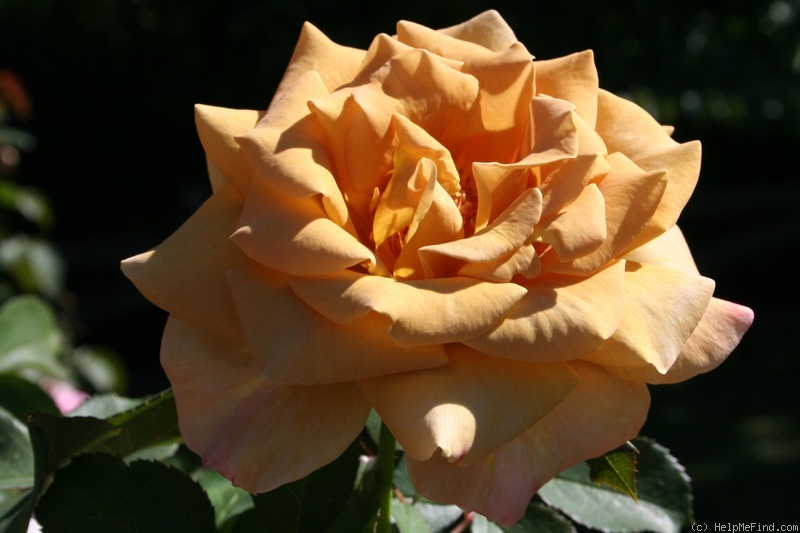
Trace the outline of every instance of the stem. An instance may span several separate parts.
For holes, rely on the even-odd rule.
[[[391,504],[393,489],[393,477],[395,458],[395,439],[385,423],[381,422],[381,427],[379,440],[378,459],[378,479],[379,487],[380,509],[377,522],[376,533],[391,533]]]

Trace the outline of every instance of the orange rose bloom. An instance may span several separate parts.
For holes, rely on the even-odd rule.
[[[277,93],[266,112],[196,106],[197,128],[206,154],[214,193],[178,231],[153,250],[124,261],[124,271],[147,298],[170,313],[162,344],[161,361],[172,383],[185,442],[210,466],[251,492],[265,492],[302,477],[335,459],[359,434],[373,406],[405,450],[411,477],[419,493],[435,501],[458,504],[507,525],[521,518],[532,495],[549,479],[576,463],[601,454],[636,436],[650,407],[647,384],[679,382],[719,365],[737,344],[754,317],[749,309],[712,297],[714,281],[700,276],[675,221],[695,187],[700,165],[700,144],[673,142],[668,131],[638,106],[600,89],[591,51],[536,62],[497,13],[490,11],[440,32],[409,22],[398,22],[396,37],[379,34],[366,51],[339,46],[307,23]]]

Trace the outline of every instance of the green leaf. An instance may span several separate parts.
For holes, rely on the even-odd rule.
[[[26,235],[15,235],[0,242],[0,262],[13,278],[22,291],[39,293],[51,299],[57,298],[63,291],[65,283],[65,266],[63,260],[51,243],[44,240]]]
[[[29,525],[35,501],[32,490],[20,491],[0,490],[0,532],[7,533],[26,533]]]
[[[593,482],[606,486],[631,497],[634,501],[638,500],[636,484],[636,455],[638,451],[632,443],[628,442],[618,448],[607,453],[600,457],[586,461],[590,468],[590,478]]]
[[[492,522],[482,515],[476,514],[473,519],[472,523],[471,528],[472,533],[502,533],[503,531],[499,526]]]
[[[639,451],[637,483],[639,499],[637,503],[628,496],[592,482],[589,475],[590,469],[586,463],[582,463],[566,471],[540,489],[539,496],[548,504],[561,510],[577,522],[593,528],[609,531],[624,532],[645,530],[659,532],[676,533],[692,521],[690,484],[684,470],[664,448],[649,439],[639,437],[632,442]]]
[[[409,475],[405,454],[404,454],[397,463],[394,471],[393,478],[395,487],[405,496],[411,498],[417,497],[418,495]]]
[[[353,488],[359,466],[360,446],[357,440],[337,459],[300,480],[282,486],[272,491],[254,496],[257,511],[267,531],[284,532],[299,532],[319,533],[332,523],[343,510]]]
[[[13,372],[33,368],[44,374],[62,378],[64,372],[56,358],[62,344],[62,335],[52,311],[46,303],[37,297],[26,295],[13,298],[0,307],[0,372]]]
[[[134,531],[141,532],[162,531],[195,533],[216,532],[213,509],[206,495],[199,486],[183,473],[162,463],[138,460],[128,465],[119,458],[105,454],[86,454],[75,457],[69,465],[56,472],[52,483],[36,508],[37,519],[46,531],[57,533],[96,531]]]
[[[34,466],[33,453],[27,431],[24,425],[8,411],[0,408],[0,489],[22,489],[32,487],[34,483]]]
[[[432,533],[431,527],[421,514],[417,510],[414,505],[407,505],[396,499],[392,499],[392,516],[400,533]]]
[[[59,415],[59,410],[50,396],[39,386],[14,374],[0,374],[0,407],[4,408],[20,420],[24,420],[27,414],[37,412],[55,415]]]
[[[326,533],[373,533],[379,504],[379,487],[377,479],[377,459],[373,457],[360,456],[358,469],[354,486],[344,509],[326,531]]]
[[[453,525],[459,520],[463,518],[463,511],[458,507],[454,505],[443,505],[425,502],[416,501],[413,506],[429,525],[433,533],[444,533],[451,530]]]
[[[100,394],[91,397],[76,408],[64,416],[70,417],[91,417],[103,419],[112,417],[128,410],[130,410],[142,404],[146,400],[121,397],[115,394]]]
[[[526,510],[526,514],[515,525],[504,529],[510,533],[527,533],[535,531],[545,531],[549,533],[575,533],[576,529],[572,523],[560,513],[554,509],[537,502],[532,502]]]
[[[215,513],[215,523],[218,528],[233,517],[255,507],[251,494],[242,489],[233,486],[230,481],[214,471],[206,469],[201,469],[193,477],[205,491],[208,496]]]
[[[123,394],[127,388],[127,375],[124,364],[117,354],[108,349],[90,346],[80,346],[72,352],[72,361],[76,370],[96,391]]]

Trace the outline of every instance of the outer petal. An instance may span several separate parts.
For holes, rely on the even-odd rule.
[[[337,324],[317,313],[298,298],[289,286],[285,276],[263,268],[252,267],[228,272],[231,289],[253,359],[260,366],[263,377],[274,383],[318,384],[344,382],[407,371],[441,366],[447,362],[443,346],[435,345],[407,349],[397,346],[386,334],[389,324],[388,319],[377,314],[369,314],[347,325]]]
[[[634,103],[601,89],[598,92],[598,112],[596,129],[607,145],[609,153],[620,152],[624,154],[634,161],[673,147],[677,144],[654,118],[643,109]]]
[[[739,343],[744,334],[753,322],[753,311],[746,307],[713,297],[700,322],[682,348],[680,354],[668,371],[664,375],[651,366],[637,367],[627,367],[608,366],[607,369],[625,378],[656,384],[677,383],[714,369],[722,363]]]
[[[577,111],[589,127],[594,129],[597,118],[597,95],[599,88],[598,75],[595,67],[593,53],[590,49],[589,50],[554,59],[534,62],[536,77],[536,95],[542,94],[572,102],[577,106]]]
[[[272,101],[277,101],[290,86],[294,83],[297,78],[310,71],[318,71],[329,92],[353,79],[366,53],[365,51],[336,44],[309,22],[305,22],[292,57]]]
[[[570,261],[588,254],[597,249],[607,239],[607,234],[604,198],[598,187],[593,183],[585,187],[579,197],[566,209],[536,228],[535,234],[538,241],[551,244],[562,261]]]
[[[197,104],[195,108],[195,119],[199,137],[208,158],[234,188],[242,196],[246,195],[253,170],[233,137],[252,129],[264,115],[263,111],[227,109]]]
[[[411,457],[407,459],[411,479],[420,494],[437,502],[457,504],[463,508],[476,511],[505,526],[513,524],[523,516],[531,498],[541,486],[562,471],[586,459],[598,456],[636,436],[644,421],[649,407],[649,394],[645,385],[620,379],[595,366],[577,361],[569,364],[579,376],[578,386],[557,407],[522,435],[472,466],[453,465],[437,455],[426,461],[418,461]]]
[[[276,385],[262,379],[244,346],[218,337],[186,321],[170,317],[162,341],[161,361],[172,384],[178,410],[181,433],[188,446],[202,457],[205,465],[220,472],[235,484],[253,493],[264,492],[303,477],[337,458],[363,429],[370,407],[354,383],[311,386]]]
[[[332,275],[313,277],[292,277],[289,281],[296,294],[311,307],[335,322],[347,324],[372,312],[388,316],[392,321],[388,334],[398,345],[406,347],[457,342],[479,335],[490,327],[526,294],[526,289],[514,283],[487,283],[468,278],[451,278],[400,282],[389,278],[363,275],[350,271],[343,271]]]
[[[518,436],[548,413],[566,397],[577,383],[577,377],[565,363],[541,364],[516,362],[491,358],[460,345],[448,346],[449,363],[440,368],[381,377],[360,382],[361,389],[409,456],[420,462],[431,458],[439,448],[444,459],[464,465],[472,464]]]
[[[256,180],[253,184],[245,202],[238,228],[230,238],[254,260],[270,268],[286,273],[298,275],[314,275],[333,272],[361,263],[375,264],[375,258],[372,252],[359,242],[356,238],[329,219],[320,202],[313,198],[305,199],[291,198],[280,193],[261,180]]]
[[[699,272],[683,235],[678,226],[673,226],[664,234],[626,254],[625,259],[645,264],[664,267],[680,271],[699,275]]]
[[[440,32],[458,39],[475,43],[495,51],[503,50],[514,44],[517,40],[512,30],[496,10],[488,10],[463,23],[439,30]]]
[[[584,359],[603,365],[634,366],[652,365],[659,373],[665,373],[676,360],[682,347],[701,319],[713,293],[714,282],[708,278],[658,267],[626,262],[625,310],[619,327],[612,337],[601,346],[599,350]]]
[[[238,319],[233,301],[228,290],[225,274],[227,270],[244,266],[251,261],[229,239],[229,235],[235,228],[242,206],[238,194],[228,186],[218,191],[201,206],[175,233],[154,249],[123,261],[122,270],[144,296],[156,305],[175,315],[199,325],[218,335],[236,338],[240,330]]]
[[[619,262],[585,279],[569,277],[551,276],[539,278],[526,285],[528,292],[523,299],[512,308],[496,326],[480,336],[462,341],[467,345],[490,355],[526,361],[566,361],[580,358],[596,350],[604,340],[610,337],[621,323],[624,307],[624,265]]]
[[[346,205],[333,174],[333,164],[329,157],[324,133],[315,115],[310,114],[307,103],[310,99],[328,94],[318,73],[313,71],[299,77],[279,101],[274,102],[266,116],[256,127],[237,139],[253,169],[273,187],[292,198],[305,198],[321,194],[327,215],[340,226],[347,227],[350,222]]]

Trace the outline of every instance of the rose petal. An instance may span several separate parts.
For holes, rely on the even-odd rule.
[[[624,258],[628,260],[699,275],[699,272],[683,235],[678,226],[674,226],[655,239],[627,253]]]
[[[168,312],[201,326],[218,335],[226,337],[238,337],[240,329],[234,304],[227,287],[225,272],[230,269],[243,267],[250,260],[229,239],[241,211],[241,200],[231,186],[226,186],[211,196],[175,233],[154,249],[123,261],[121,266],[124,273],[147,299]]]
[[[206,330],[172,316],[168,321],[162,342],[161,362],[171,382],[177,406],[181,434],[189,448],[201,456],[206,467],[216,469],[236,485],[254,493],[269,491],[283,484],[300,479],[337,458],[354,440],[362,430],[370,409],[356,385],[351,383],[313,386],[276,385],[262,379],[244,345],[214,336]]]
[[[660,152],[653,152],[645,156],[637,158],[634,162],[643,169],[652,171],[663,169],[667,170],[668,182],[662,199],[650,222],[628,249],[631,250],[665,232],[676,223],[680,214],[694,191],[700,173],[701,146],[699,142],[695,141],[669,147]]]
[[[299,77],[278,101],[274,102],[263,120],[254,128],[237,138],[252,168],[273,187],[292,198],[307,198],[320,193],[327,215],[340,226],[347,228],[351,222],[344,199],[333,175],[333,165],[329,157],[324,133],[316,117],[309,111],[307,103],[310,99],[328,94],[318,73],[313,71]]]
[[[514,283],[487,283],[468,278],[450,278],[401,282],[388,278],[364,275],[349,271],[343,271],[332,275],[313,277],[290,277],[289,283],[300,298],[317,311],[336,323],[347,324],[374,311],[393,320],[388,334],[399,346],[408,347],[429,344],[459,342],[483,333],[525,295],[526,289]]]
[[[299,275],[314,275],[334,272],[364,262],[375,263],[375,256],[352,235],[330,220],[319,202],[314,199],[301,199],[291,198],[276,191],[263,180],[256,180],[253,184],[245,202],[238,228],[231,238],[249,257],[265,266],[285,273]]]
[[[536,95],[542,94],[569,101],[576,105],[578,113],[590,128],[594,130],[597,119],[597,95],[599,88],[598,74],[595,66],[593,52],[589,50],[554,59],[534,62],[535,73]]]
[[[624,265],[619,262],[586,278],[551,276],[541,277],[524,285],[528,292],[504,317],[498,325],[481,335],[461,342],[482,352],[499,357],[528,361],[550,362],[578,359],[596,350],[602,342],[614,333],[621,321],[624,307]]]
[[[391,322],[381,315],[369,314],[346,325],[337,324],[317,313],[300,300],[289,287],[285,276],[263,268],[250,268],[228,271],[228,279],[252,356],[265,378],[274,383],[291,383],[307,385],[343,382],[408,371],[440,366],[448,362],[443,346],[435,345],[406,349],[398,346],[385,334]]]
[[[244,110],[236,110],[197,104],[195,108],[195,120],[200,140],[207,157],[241,196],[245,195],[249,187],[250,179],[253,169],[242,152],[234,137],[253,128],[264,115],[264,111]]]
[[[537,227],[534,233],[538,242],[545,242],[553,246],[561,261],[570,261],[586,255],[597,249],[607,239],[607,234],[604,197],[597,186],[593,183],[585,187],[579,197],[563,211]]]
[[[402,446],[407,456],[422,461],[429,459],[439,448],[441,456],[452,462],[467,465],[472,464],[516,437],[548,413],[565,398],[576,385],[576,376],[566,364],[537,364],[495,359],[460,345],[450,345],[448,349],[449,361],[447,365],[432,369],[380,377],[359,382],[362,391]]]
[[[468,238],[424,247],[418,251],[423,264],[431,265],[430,257],[442,255],[470,263],[474,262],[479,263],[492,262],[504,257],[520,248],[532,234],[534,226],[538,221],[541,210],[541,192],[533,187],[524,193],[502,214],[491,224],[479,232]],[[437,277],[446,277],[446,273],[436,272]]]
[[[514,276],[521,275],[529,279],[535,278],[541,271],[541,264],[537,253],[532,245],[525,245],[520,248],[489,262],[474,263],[468,263],[459,269],[458,275],[471,277],[492,282],[510,282]]]
[[[611,172],[597,184],[605,199],[606,227],[607,238],[599,248],[587,255],[571,261],[559,262],[555,253],[545,254],[542,258],[544,271],[572,274],[582,274],[591,273],[622,253],[625,249],[641,232],[652,217],[664,193],[667,181],[666,171],[646,172],[640,169],[622,154],[615,153],[608,156],[608,161],[611,165]]]
[[[309,22],[305,22],[290,62],[279,85],[273,98],[273,102],[278,101],[297,78],[310,71],[317,71],[329,92],[349,82],[355,76],[366,53],[366,51],[340,45],[332,41],[319,30]]]
[[[649,394],[645,385],[618,378],[593,365],[576,361],[569,364],[578,375],[578,384],[564,401],[522,435],[473,465],[450,464],[446,459],[435,455],[428,461],[419,461],[410,456],[406,459],[413,484],[420,494],[437,502],[456,504],[468,510],[477,511],[503,526],[510,526],[523,516],[532,496],[548,481],[564,470],[581,461],[598,456],[622,444],[636,435],[644,422],[649,405]]]
[[[513,31],[496,10],[488,10],[462,23],[438,31],[461,40],[472,42],[494,51],[502,51],[518,41]]]
[[[713,297],[701,320],[682,348],[679,356],[665,374],[659,373],[653,366],[633,367],[608,366],[607,369],[625,378],[656,384],[667,384],[680,382],[714,369],[721,364],[736,347],[744,334],[753,322],[753,311],[746,307]]]
[[[609,153],[621,152],[634,161],[673,147],[677,144],[654,118],[643,109],[634,103],[604,90],[600,89],[597,97],[598,112],[596,129],[607,145]]]
[[[708,278],[664,268],[636,263],[628,261],[626,267],[624,298],[625,310],[620,324],[614,335],[603,344],[598,351],[584,358],[601,365],[630,366],[652,365],[662,375],[672,366],[686,341],[701,319],[713,293],[714,282]]]

